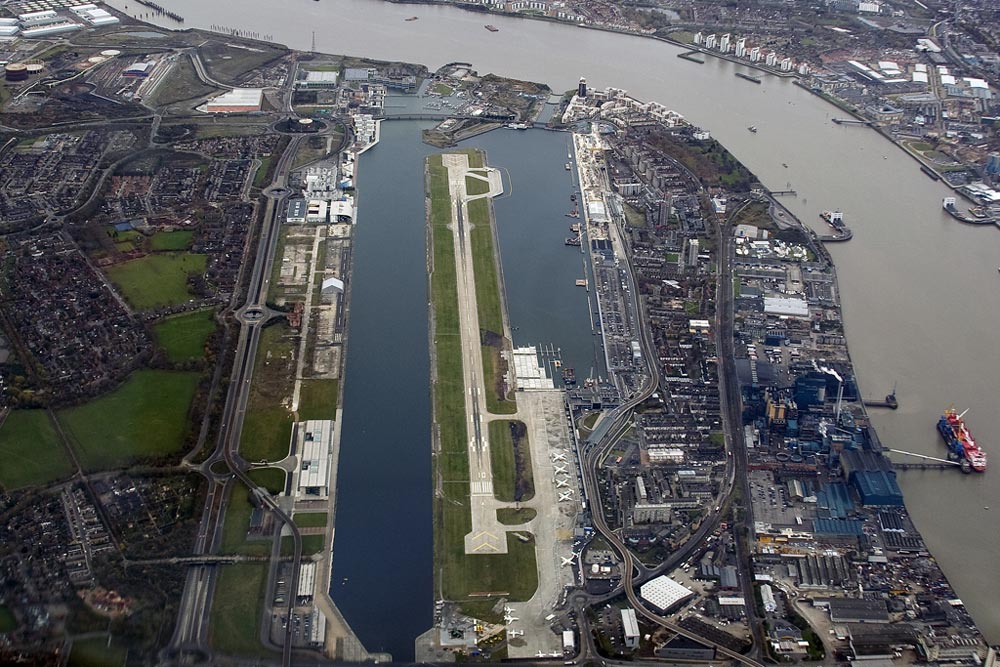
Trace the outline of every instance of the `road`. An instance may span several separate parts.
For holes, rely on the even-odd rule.
[[[281,230],[288,174],[299,145],[305,137],[294,137],[278,160],[270,190],[278,194],[267,197],[257,252],[252,266],[246,300],[235,312],[240,329],[236,349],[235,360],[215,451],[205,464],[206,468],[223,459],[235,478],[222,484],[217,481],[210,486],[194,550],[195,555],[213,554],[219,550],[227,500],[234,487],[241,484],[254,491],[258,500],[289,528],[294,544],[289,590],[297,590],[302,547],[301,535],[291,519],[267,492],[260,490],[247,474],[248,464],[239,454],[239,447],[260,331],[269,314],[266,305],[274,253]],[[208,656],[207,634],[217,571],[216,565],[195,565],[189,569],[179,609],[178,620],[166,659],[186,664],[202,661]],[[287,624],[282,649],[282,666],[290,665],[292,624]],[[295,597],[289,596],[287,615],[291,617]]]

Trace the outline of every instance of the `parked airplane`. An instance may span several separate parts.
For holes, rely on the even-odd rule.
[[[558,501],[561,502],[572,500],[573,492],[570,490],[566,492],[561,492],[559,495]]]
[[[568,479],[564,478],[563,479],[555,478],[556,488],[568,488]]]
[[[551,459],[552,457],[553,462],[558,461],[564,461],[565,463],[566,459],[565,454],[558,452],[556,452],[551,454]]]
[[[567,467],[567,465],[559,465],[555,466],[555,474],[568,474]]]
[[[572,557],[561,557],[561,566],[571,566],[575,563],[575,559]]]

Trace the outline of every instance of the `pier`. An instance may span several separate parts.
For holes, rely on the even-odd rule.
[[[858,125],[871,126],[874,124],[873,121],[868,120],[856,119],[852,119],[832,118],[832,122],[839,125]]]
[[[699,54],[700,52],[696,50],[692,50],[684,53],[677,54],[677,57],[699,64],[704,64],[705,60],[695,57],[695,54]]]
[[[977,226],[985,226],[990,225],[1000,227],[1000,220],[988,217],[978,218],[971,218],[960,212],[956,205],[956,201],[954,197],[949,197],[944,199],[943,208],[951,217],[965,224]]]
[[[180,15],[165,8],[149,0],[135,0],[139,4],[154,10],[160,14],[164,15],[180,23],[184,23],[185,19]]]
[[[770,191],[769,194],[774,197],[779,196],[797,196],[797,192],[792,189],[785,189],[787,190],[774,191]]]
[[[939,458],[895,449],[887,448],[886,451],[913,457],[920,459],[920,461],[916,462],[898,463],[893,460],[893,467],[897,469],[938,469],[963,468],[962,463]]]

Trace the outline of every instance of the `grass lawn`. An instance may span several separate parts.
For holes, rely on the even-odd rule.
[[[446,84],[438,82],[433,85],[430,92],[443,96],[450,96],[453,91],[451,87]]]
[[[498,500],[508,502],[528,500],[533,497],[534,490],[531,469],[531,460],[525,426],[522,421],[498,421],[489,422],[490,455],[493,474],[494,494]],[[514,432],[518,434],[516,448]]]
[[[194,232],[185,230],[169,231],[158,232],[150,238],[150,246],[153,251],[176,251],[185,250],[190,247]]]
[[[132,374],[124,384],[114,391],[89,403],[60,411],[58,417],[68,435],[84,468],[89,471],[125,465],[138,459],[162,457],[177,453],[184,446],[184,436],[188,426],[187,416],[199,379],[199,373],[156,370],[141,370]]]
[[[92,637],[86,639],[74,640],[68,663],[69,667],[113,667],[125,664],[127,650],[113,639],[109,648],[107,637]]]
[[[468,207],[470,222],[474,226],[470,234],[473,256],[476,288],[477,308],[479,316],[480,328],[503,335],[502,311],[494,251],[493,234],[490,223],[489,202],[486,197],[469,203]]]
[[[176,315],[167,318],[154,325],[153,330],[158,344],[166,353],[171,362],[182,362],[203,357],[206,339],[216,328],[216,324],[213,311],[209,309]]]
[[[223,653],[272,657],[277,654],[265,649],[259,642],[259,631],[265,598],[268,565],[265,561],[223,565],[218,577],[211,613],[210,630],[210,643],[213,649]]]
[[[471,196],[483,194],[487,193],[489,190],[489,185],[488,181],[485,181],[470,175],[465,178],[467,194]]]
[[[278,495],[284,491],[286,482],[286,472],[280,468],[270,467],[250,470],[247,475],[259,486],[264,488],[273,495]]]
[[[497,510],[497,517],[500,522],[507,525],[518,525],[533,520],[537,514],[536,510],[532,508],[522,508],[518,509],[512,508],[501,508]]]
[[[240,453],[249,462],[281,460],[288,455],[292,425],[292,415],[284,405],[292,396],[295,367],[295,340],[288,325],[280,324],[266,327],[262,330],[254,370],[248,409],[245,417],[241,439]]]
[[[493,414],[514,414],[517,410],[516,398],[511,394],[504,395],[503,373],[498,371],[498,366],[504,363],[498,346],[483,344],[481,350],[487,411]]]
[[[253,186],[257,188],[263,188],[269,184],[271,180],[270,169],[274,158],[274,154],[260,158],[261,164],[255,174],[253,182]]]
[[[326,546],[325,542],[326,536],[322,534],[318,535],[305,535],[301,536],[302,542],[302,555],[305,557],[320,553]],[[289,556],[293,555],[293,542],[291,536],[284,536],[282,540],[281,552],[283,556]]]
[[[0,428],[0,479],[0,486],[7,490],[43,484],[58,479],[70,476],[73,472],[73,466],[45,410],[13,410],[7,417]]]
[[[327,420],[334,419],[336,411],[339,388],[339,380],[331,379],[309,379],[302,382],[298,412],[300,420],[322,419]]]
[[[466,422],[456,287],[456,273],[452,232],[446,228],[451,219],[447,177],[440,155],[428,157],[429,184],[431,199],[429,217],[433,271],[431,278],[432,313],[434,318],[435,374],[433,394],[440,449],[436,458],[437,472],[442,479],[443,498],[435,499],[435,577],[446,598],[461,602],[468,601],[469,593],[485,591],[506,593],[513,600],[528,600],[538,586],[534,545],[510,537],[508,554],[466,556],[464,552],[464,536],[471,528]],[[481,166],[481,155],[473,159]]]
[[[300,512],[293,515],[293,520],[296,525],[301,528],[318,527],[325,527],[327,524],[327,513],[323,512]]]
[[[151,254],[145,257],[114,265],[106,269],[108,276],[118,287],[132,306],[140,310],[146,310],[185,302],[191,298],[187,284],[188,274],[203,274],[207,263],[207,255],[179,252]]]
[[[600,412],[592,412],[585,417],[583,423],[584,427],[590,430],[593,430],[594,426],[601,414]]]
[[[0,605],[0,634],[11,632],[17,628],[17,622],[11,610],[7,607],[3,605]]]
[[[220,552],[224,554],[267,555],[271,553],[272,542],[268,539],[248,541],[247,536],[253,507],[250,502],[250,491],[240,483],[233,486],[230,495],[226,510]]]
[[[201,82],[190,59],[186,57],[178,58],[175,65],[163,83],[156,88],[155,96],[155,104],[163,106],[204,96],[218,90],[216,87]]]

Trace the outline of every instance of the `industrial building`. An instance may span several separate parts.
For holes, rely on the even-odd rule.
[[[331,88],[336,87],[338,79],[338,73],[334,71],[319,71],[307,70],[305,78],[298,81],[299,87],[314,88]]]
[[[260,111],[263,100],[263,90],[258,88],[236,88],[215,98],[206,104],[204,109],[209,113],[248,113]]]
[[[157,64],[156,61],[147,61],[134,63],[123,70],[122,76],[132,78],[146,78],[155,68]]]
[[[639,645],[640,634],[635,610],[631,608],[621,609],[621,614],[623,629],[624,647],[631,649],[637,649]]]
[[[334,424],[334,420],[311,420],[297,423],[293,427],[293,445],[299,461],[298,469],[294,473],[296,480],[296,496],[301,499],[324,499],[329,498]]]
[[[97,26],[113,25],[120,23],[119,19],[108,12],[94,4],[86,4],[69,7],[70,11],[82,18],[92,25]]]
[[[306,200],[302,199],[290,199],[288,203],[286,211],[286,222],[292,224],[300,224],[306,222]]]
[[[661,613],[665,613],[683,601],[694,595],[694,592],[665,575],[662,575],[643,584],[640,589],[641,597],[658,609]]]
[[[79,24],[68,21],[61,21],[61,22],[38,25],[34,27],[22,29],[21,36],[25,38],[38,38],[78,30],[83,27]]]

